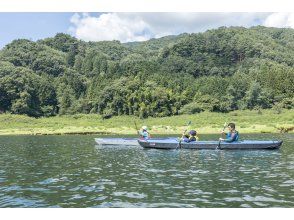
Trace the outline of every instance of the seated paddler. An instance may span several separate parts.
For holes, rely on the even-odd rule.
[[[151,136],[149,132],[148,133],[148,129],[147,126],[142,126],[141,130],[139,132],[140,138],[142,138],[146,139],[151,138]]]
[[[196,130],[190,130],[188,134],[184,134],[182,137],[182,139],[183,141],[188,143],[194,141],[198,141],[199,139],[197,135],[197,134]]]
[[[225,139],[223,138],[218,139],[221,141],[228,142],[233,142],[238,141],[239,137],[239,133],[235,128],[235,124],[233,123],[229,123],[227,127],[229,131],[230,132],[226,133],[223,131],[222,130],[222,135],[224,135],[225,133],[226,137]]]

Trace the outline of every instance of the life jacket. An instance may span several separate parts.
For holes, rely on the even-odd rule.
[[[235,134],[232,140],[232,142],[237,141],[238,141],[239,137],[239,132],[237,131],[235,131]],[[226,138],[227,136],[227,139],[231,138],[232,133],[227,133]]]
[[[196,141],[196,137],[194,136],[190,136],[189,139],[190,143],[192,141]]]
[[[188,143],[189,142],[197,141],[197,137],[193,136],[192,136],[187,137],[186,135],[183,139],[183,141]]]
[[[239,139],[239,132],[237,130],[235,136],[234,141],[238,141]]]
[[[149,131],[140,131],[140,134],[141,138],[147,139],[151,137],[149,133],[147,132]]]

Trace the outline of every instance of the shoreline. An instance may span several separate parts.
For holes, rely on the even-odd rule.
[[[102,135],[136,135],[136,124],[139,128],[143,125],[147,125],[152,136],[161,135],[179,135],[186,129],[195,129],[200,134],[218,134],[222,129],[224,122],[235,122],[237,130],[242,133],[294,133],[294,110],[285,110],[281,113],[277,114],[272,110],[262,110],[262,112],[255,110],[244,110],[242,111],[235,111],[227,113],[203,112],[192,115],[181,115],[158,118],[149,118],[143,119],[133,116],[116,116],[109,119],[102,119],[101,115],[92,114],[64,115],[45,118],[32,118],[24,115],[0,114],[0,136],[5,135],[89,135],[93,134]],[[189,121],[193,122],[188,128],[184,125]]]
[[[75,133],[66,132],[68,133],[35,133],[37,134],[31,133],[1,133],[0,136],[25,136],[64,136],[83,135],[98,135],[99,137],[104,136],[106,137],[111,136],[122,136],[124,135],[128,137],[132,137],[138,135],[135,133],[131,134],[127,133],[111,133],[91,132],[87,132],[83,133],[83,132],[78,133],[74,132]],[[294,134],[294,132],[266,132],[263,131],[259,132],[242,132],[242,134]],[[178,133],[155,133],[157,134],[152,133],[152,137],[160,136],[173,135],[178,136],[182,134]],[[210,134],[211,135],[216,135],[220,133],[199,133],[199,135],[206,135]]]
[[[129,136],[136,136],[137,134],[136,132],[132,133],[118,133],[98,132],[95,131],[91,132],[68,132],[60,133],[62,132],[42,133],[32,133],[20,132],[18,133],[14,132],[8,133],[10,132],[2,132],[0,133],[0,137],[3,136],[62,136],[81,135],[90,135],[109,136],[120,136],[124,135]],[[290,134],[294,134],[294,132],[279,132],[263,131],[259,131],[247,132],[242,131],[242,134]],[[153,136],[157,136],[157,135],[161,136],[168,135],[181,135],[181,133],[173,132],[175,133],[171,133],[167,132],[169,133],[154,133],[150,134]],[[220,134],[215,132],[198,132],[199,135],[204,134]]]

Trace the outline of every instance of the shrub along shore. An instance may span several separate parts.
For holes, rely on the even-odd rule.
[[[183,115],[168,117],[140,119],[134,116],[118,116],[107,119],[103,119],[100,115],[92,114],[65,115],[61,116],[35,118],[22,115],[4,114],[0,114],[0,135],[51,135],[74,134],[105,134],[136,135],[135,121],[139,129],[143,125],[147,125],[153,137],[157,134],[180,134],[186,127],[187,121],[193,121],[188,129],[196,129],[200,134],[215,133],[219,133],[223,126],[224,122],[235,122],[239,131],[243,133],[276,133],[285,132],[294,133],[294,110],[284,110],[281,112],[276,112],[273,110],[244,110],[242,111],[235,111],[227,113],[203,112],[191,115]]]

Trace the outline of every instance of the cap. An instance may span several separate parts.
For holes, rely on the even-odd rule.
[[[190,130],[189,135],[190,133],[193,137],[194,136],[198,133],[194,130]]]
[[[147,130],[148,129],[147,126],[142,126],[143,131],[144,130]]]

